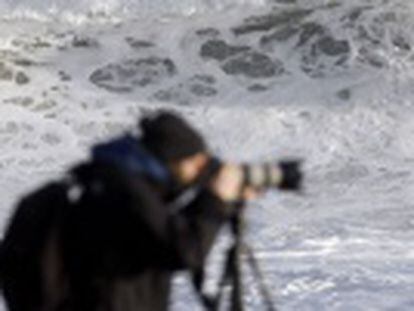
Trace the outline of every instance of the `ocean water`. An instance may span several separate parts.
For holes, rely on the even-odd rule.
[[[413,116],[414,54],[414,7],[409,1],[364,0],[330,1],[318,0],[250,1],[246,0],[120,1],[80,1],[0,0],[0,220],[0,229],[4,227],[16,201],[24,194],[48,180],[61,177],[68,167],[87,158],[90,145],[129,130],[135,130],[138,118],[150,111],[165,107],[181,112],[206,136],[213,152],[228,160],[258,162],[293,157],[303,158],[306,176],[305,191],[300,197],[271,190],[248,209],[246,238],[256,251],[279,310],[399,310],[413,310],[414,268],[414,206],[413,202],[414,128]],[[197,310],[197,304],[185,275],[177,278],[171,300],[173,310]],[[212,253],[208,287],[214,290],[216,277],[228,239],[224,235]],[[264,309],[251,276],[246,273],[246,299],[249,309]]]
[[[37,0],[30,1],[24,0],[4,0],[0,6],[0,12],[7,16],[20,17],[24,16],[29,17],[40,17],[44,18],[48,17],[83,20],[88,17],[95,16],[118,17],[127,18],[140,16],[145,18],[149,15],[157,17],[161,15],[182,15],[201,14],[205,12],[226,10],[230,8],[238,7],[246,5],[257,6],[261,6],[268,2],[265,0],[185,0],[180,1],[166,0],[104,0],[100,1],[96,0],[45,0],[47,1]]]

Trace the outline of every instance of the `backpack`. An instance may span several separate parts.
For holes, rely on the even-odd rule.
[[[120,169],[128,174],[140,174],[160,183],[165,184],[170,183],[170,176],[167,168],[152,154],[147,150],[139,140],[129,134],[127,134],[111,141],[95,145],[92,149],[92,160],[98,162],[111,164]]]
[[[58,225],[61,220],[62,215],[67,208],[67,186],[63,183],[53,182],[46,185],[22,199],[17,206],[15,211],[9,221],[0,249],[0,276],[3,293],[8,305],[11,310],[34,310],[43,303],[43,287],[45,280],[42,271],[42,263],[45,247],[51,233]]]

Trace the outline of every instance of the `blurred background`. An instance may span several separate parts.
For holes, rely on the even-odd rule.
[[[0,0],[0,227],[3,231],[15,203],[21,196],[48,180],[61,178],[70,166],[87,158],[90,145],[128,131],[136,131],[137,119],[146,113],[163,107],[181,112],[206,136],[214,153],[228,160],[259,162],[293,156],[305,159],[306,192],[300,197],[281,193],[270,193],[248,209],[247,238],[256,251],[279,310],[354,310],[412,310],[414,306],[414,190],[414,120],[414,3],[402,0],[249,0]],[[177,278],[171,300],[174,310],[199,310],[185,275]],[[213,291],[228,240],[225,233],[211,256],[209,285]],[[250,308],[263,309],[256,285],[248,273],[246,277],[246,301]]]

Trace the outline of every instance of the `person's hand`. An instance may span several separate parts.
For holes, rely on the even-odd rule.
[[[245,187],[242,192],[242,199],[245,201],[250,201],[256,199],[261,195],[261,191],[258,190],[252,187]]]
[[[243,180],[243,173],[240,167],[236,165],[232,164],[223,164],[219,172],[216,177],[212,179],[210,187],[213,193],[225,202],[232,202],[238,200],[240,197]]]
[[[211,185],[211,190],[221,199],[225,202],[234,202],[240,200],[252,200],[257,198],[261,194],[258,190],[252,187],[244,187],[243,182],[244,180],[242,168],[240,166],[232,164],[224,164],[220,170],[217,176],[212,180]]]

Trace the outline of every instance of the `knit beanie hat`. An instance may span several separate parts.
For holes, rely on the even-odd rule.
[[[146,117],[141,120],[140,125],[142,132],[142,141],[145,146],[158,157],[163,161],[179,160],[197,153],[206,151],[207,149],[206,145],[200,134],[187,123],[184,119],[173,113],[168,111],[161,111],[155,115]]]

